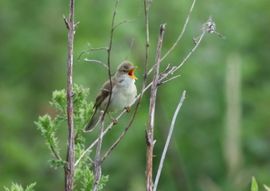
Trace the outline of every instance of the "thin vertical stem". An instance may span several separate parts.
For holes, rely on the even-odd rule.
[[[164,147],[160,161],[159,166],[155,180],[154,187],[153,191],[156,191],[163,166],[165,158],[170,142],[171,138],[175,125],[176,119],[181,108],[185,99],[185,97],[186,91],[184,90],[181,97],[176,109],[173,116],[170,127],[166,142]]]
[[[102,173],[101,162],[101,150],[103,139],[103,135],[102,135],[104,128],[104,120],[100,119],[98,120],[101,120],[101,125],[98,141],[96,150],[96,154],[94,163],[95,177],[94,181],[93,188],[92,190],[94,191],[98,191],[98,187],[101,177]],[[103,114],[104,113],[101,113],[100,118],[102,118]]]
[[[72,191],[73,189],[74,166],[75,159],[74,146],[74,131],[73,110],[73,100],[72,96],[73,92],[73,54],[74,34],[75,30],[74,21],[74,6],[75,0],[70,0],[69,11],[69,16],[68,21],[66,21],[67,26],[68,30],[68,40],[67,71],[67,110],[68,132],[68,141],[67,152],[66,161],[67,163],[65,167],[65,191]]]
[[[157,48],[156,57],[156,62],[154,66],[154,71],[153,82],[151,88],[150,100],[149,113],[149,120],[147,129],[146,133],[146,142],[147,146],[146,157],[146,190],[148,191],[152,191],[153,189],[153,173],[152,175],[153,169],[153,159],[154,139],[154,125],[155,107],[156,101],[157,89],[159,78],[159,70],[161,59],[161,51],[162,45],[165,29],[165,24],[160,25],[160,31]]]
[[[116,0],[111,23],[110,36],[107,51],[107,60],[108,74],[110,85],[110,91],[109,95],[108,102],[105,109],[101,115],[101,127],[99,137],[97,142],[96,155],[94,163],[95,176],[94,177],[95,179],[93,187],[93,191],[97,191],[98,190],[98,186],[102,175],[101,160],[101,150],[103,138],[104,122],[105,115],[109,107],[111,99],[112,88],[112,84],[111,65],[111,52],[112,48],[113,38],[115,27],[115,21],[116,13],[119,2],[119,0]]]
[[[126,134],[129,129],[131,126],[134,120],[136,115],[143,96],[144,91],[146,83],[147,75],[147,67],[148,63],[150,42],[149,37],[149,18],[148,14],[150,5],[150,3],[148,0],[144,0],[144,4],[145,20],[146,42],[145,40],[145,54],[144,73],[144,79],[142,84],[141,93],[139,97],[138,95],[138,100],[133,114],[131,119],[128,124],[125,128],[124,130],[117,139],[112,145],[105,153],[102,159],[102,163],[104,161],[113,150],[119,143]]]
[[[150,4],[149,0],[144,0],[144,6],[145,22],[145,39],[146,37],[145,42],[145,56],[144,73],[144,84],[145,86],[145,82],[147,78],[147,68],[149,57],[150,38],[149,31],[149,12]],[[145,87],[141,88],[144,89],[144,88]]]
[[[108,74],[110,85],[110,92],[108,100],[108,102],[105,109],[103,114],[101,120],[104,120],[105,116],[106,113],[109,107],[111,99],[112,86],[112,82],[111,65],[111,52],[112,48],[113,38],[115,27],[115,20],[117,9],[119,2],[119,0],[116,0],[112,18],[111,24],[110,37],[108,46],[107,51],[107,60]]]

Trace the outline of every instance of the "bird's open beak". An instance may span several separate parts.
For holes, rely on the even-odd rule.
[[[130,69],[128,73],[129,77],[135,80],[137,80],[137,78],[134,73],[136,68],[135,66],[133,69],[132,67],[131,71]]]

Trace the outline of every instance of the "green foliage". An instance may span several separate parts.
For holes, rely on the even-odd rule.
[[[89,120],[89,116],[91,116],[93,105],[93,104],[88,102],[87,99],[87,98],[89,95],[89,89],[75,84],[74,87],[73,91],[74,95],[73,99],[74,109],[74,121],[77,135],[76,140],[75,139],[77,145],[82,144],[84,144],[85,140],[83,136],[83,130],[85,125],[88,121]]]
[[[42,135],[45,139],[46,143],[50,150],[53,156],[54,154],[55,158],[56,159],[51,160],[51,165],[56,168],[62,165],[59,164],[64,164],[64,161],[61,160],[60,157],[59,151],[58,140],[56,136],[56,132],[57,128],[56,124],[57,124],[59,118],[52,119],[48,114],[43,115],[45,116],[41,116],[39,117],[37,122],[35,122],[35,123],[40,131]]]
[[[55,168],[64,167],[65,161],[61,159],[60,151],[59,146],[58,139],[56,135],[58,127],[66,123],[67,115],[66,109],[67,105],[66,96],[66,89],[61,90],[57,90],[53,91],[51,100],[50,105],[55,108],[57,115],[53,118],[47,114],[39,117],[35,123],[37,127],[40,131],[54,158],[50,160],[50,164]],[[76,142],[75,140],[76,145],[75,150],[80,150],[76,154],[80,154],[82,149],[84,149],[84,145],[85,139],[83,136],[83,131],[84,125],[88,119],[92,111],[92,104],[87,102],[87,98],[89,94],[89,89],[83,87],[76,84],[74,84],[73,91],[73,97],[74,117],[74,121],[76,133]]]
[[[66,93],[64,89],[60,90],[57,90],[53,91],[52,96],[52,100],[50,102],[51,106],[55,107],[55,109],[59,112],[58,115],[62,117],[64,117],[66,114]]]
[[[12,183],[11,187],[10,188],[4,187],[4,191],[34,191],[34,187],[36,184],[37,183],[33,183],[27,186],[25,189],[20,185],[16,183]]]
[[[76,188],[74,188],[78,191],[81,190],[79,191],[91,190],[94,182],[94,175],[90,168],[89,169],[89,162],[91,162],[88,157],[88,159],[81,162],[80,162],[79,166],[75,171],[75,182]],[[102,190],[107,182],[108,182],[109,177],[107,176],[102,176],[100,181],[99,183],[98,190]],[[87,161],[90,161],[88,162],[87,164]]]
[[[75,190],[78,191],[82,191],[91,190],[94,182],[94,176],[93,171],[91,171],[90,167],[89,167],[92,161],[88,159],[90,158],[85,156],[75,170],[75,175],[74,179],[75,185]],[[107,182],[108,182],[109,176],[102,176],[99,183],[98,188],[98,190],[102,190]]]
[[[66,161],[65,161],[60,158],[61,159],[53,158],[48,160],[50,164],[54,169],[63,168],[66,163]]]
[[[107,174],[106,176],[102,176],[100,182],[99,183],[98,190],[102,190],[105,186],[109,179],[109,177]]]
[[[53,158],[49,160],[51,165],[55,168],[64,167],[66,161],[62,159],[59,147],[59,142],[57,136],[57,129],[64,123],[66,124],[67,117],[66,106],[67,108],[66,94],[66,90],[62,89],[53,91],[51,100],[50,105],[55,108],[57,114],[53,117],[47,114],[39,117],[35,123],[37,127],[40,131],[53,156]],[[88,121],[92,111],[92,103],[88,104],[87,100],[89,93],[89,89],[83,87],[76,84],[74,84],[73,89],[73,97],[74,119],[75,130],[76,134],[75,143],[75,157],[76,159],[84,152],[85,148],[85,140],[83,131],[85,123]],[[82,158],[80,162],[76,167],[75,172],[75,186],[76,190],[91,190],[93,184],[94,176],[89,166],[91,166],[91,160],[89,155]],[[105,184],[108,180],[108,176],[102,176],[99,186],[99,190],[102,190]]]
[[[89,168],[87,164],[84,168],[80,168],[76,169],[75,174],[75,184],[77,189],[75,190],[82,190],[80,191],[87,190],[91,190],[91,189],[93,185],[94,179],[94,175],[93,173]]]

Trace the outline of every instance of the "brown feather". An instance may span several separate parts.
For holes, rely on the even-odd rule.
[[[111,90],[110,81],[111,80],[107,80],[103,85],[100,93],[96,98],[94,106],[95,109],[100,107],[100,106],[105,99],[109,96]],[[114,78],[110,79],[112,80],[112,84],[115,84],[115,80]]]

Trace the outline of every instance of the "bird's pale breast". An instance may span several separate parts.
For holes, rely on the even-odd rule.
[[[111,100],[110,110],[119,110],[125,108],[123,107],[131,106],[135,100],[136,94],[137,96],[137,91],[136,87],[134,83],[134,81],[129,81],[131,82],[127,85],[129,86],[116,86],[113,91],[112,95]]]

